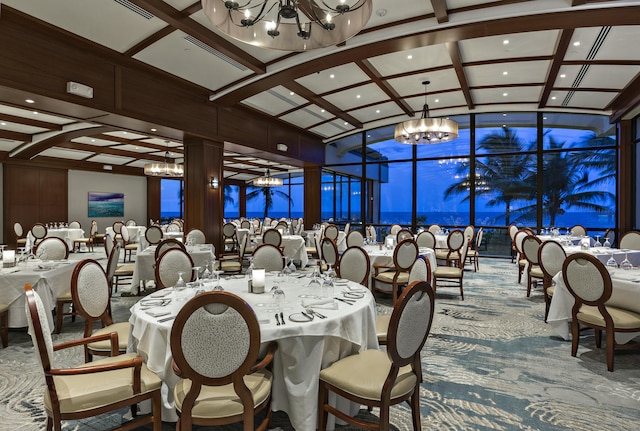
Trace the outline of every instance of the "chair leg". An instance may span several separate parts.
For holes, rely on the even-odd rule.
[[[318,409],[317,430],[320,431],[325,431],[328,414],[324,407],[328,400],[328,391],[326,387],[324,382],[320,379],[319,386],[319,391],[318,402],[317,411]]]
[[[7,310],[0,315],[0,340],[1,338],[2,347],[5,348],[8,346],[8,310]]]
[[[55,329],[55,333],[58,334],[61,332],[61,329],[63,321],[63,316],[64,304],[58,301],[56,307],[56,318]]]
[[[576,320],[571,323],[572,345],[571,356],[576,357],[577,353],[578,346],[579,340],[579,334],[580,330],[579,328],[579,324]]]
[[[419,386],[415,389],[410,401],[412,411],[413,431],[421,431],[421,420],[420,405],[420,401]]]
[[[614,370],[614,354],[616,342],[615,341],[615,334],[612,328],[608,327],[606,331],[606,353],[607,367],[608,371],[613,372]]]
[[[596,329],[595,332],[595,340],[596,346],[597,348],[601,348],[602,340],[602,331]],[[607,344],[609,344],[608,342],[608,338],[607,340]]]

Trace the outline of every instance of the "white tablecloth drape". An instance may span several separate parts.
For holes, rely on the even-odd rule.
[[[640,270],[627,270],[618,269],[611,272],[612,286],[612,294],[610,299],[606,304],[640,313],[640,274]],[[571,311],[575,302],[573,297],[567,288],[561,271],[552,278],[555,283],[555,289],[550,306],[547,323],[552,326],[556,333],[564,339],[568,341],[571,337],[570,332]],[[640,333],[616,333],[616,341],[619,343],[625,343],[640,335]]]
[[[277,341],[279,347],[274,359],[273,370],[274,379],[272,411],[286,411],[296,431],[314,431],[316,426],[317,414],[318,380],[320,370],[338,359],[364,349],[378,348],[375,326],[376,312],[375,302],[370,292],[363,290],[365,296],[352,305],[336,301],[334,309],[316,309],[328,318],[322,319],[316,317],[313,321],[298,323],[287,320],[285,325],[276,325],[274,315],[278,310],[269,294],[253,294],[247,292],[247,280],[243,278],[232,278],[221,282],[224,289],[239,295],[250,303],[260,320],[261,342]],[[171,368],[172,355],[169,343],[169,336],[173,320],[159,322],[164,317],[154,318],[136,304],[131,309],[132,334],[128,351],[136,351],[142,356],[150,370],[158,374],[163,381],[163,421],[177,421],[173,400],[173,388],[178,380]],[[307,287],[310,278],[291,277],[290,281],[281,282],[280,286],[287,296],[284,311],[285,317],[303,310],[300,295],[318,295]],[[167,298],[171,298],[171,302],[161,309],[175,315],[184,303],[177,300],[179,293],[173,292]],[[270,290],[276,276],[267,274],[266,292]],[[335,287],[334,295],[340,295],[340,287]],[[351,406],[353,414],[357,412],[358,406]],[[355,288],[361,285],[350,282],[349,286]],[[187,296],[192,296],[193,292],[187,292]]]
[[[46,237],[57,237],[63,239],[66,243],[70,251],[73,250],[73,239],[84,238],[84,230],[79,228],[61,228],[57,229],[48,229]],[[30,230],[27,235],[27,244],[33,245],[35,238]]]
[[[137,253],[143,250],[149,246],[145,236],[146,230],[146,226],[126,226],[130,236],[129,243],[138,243],[138,248]],[[114,239],[115,233],[112,227],[107,227],[105,230],[106,234]]]
[[[291,259],[300,261],[300,267],[303,268],[308,264],[308,257],[305,244],[305,241],[303,237],[299,235],[283,235],[281,244],[284,248],[283,254],[291,258]],[[257,235],[254,239],[257,246],[262,245],[262,237]]]
[[[370,277],[369,286],[372,287],[372,279],[374,275],[374,265],[393,266],[393,256],[394,250],[387,249],[384,245],[377,244],[379,245],[366,245],[364,248],[370,259]],[[424,256],[428,259],[432,273],[438,267],[434,250],[429,248],[419,248],[419,254]],[[383,285],[378,285],[378,287],[383,288]],[[391,286],[389,286],[389,291],[391,291]],[[428,281],[432,283],[433,279]]]

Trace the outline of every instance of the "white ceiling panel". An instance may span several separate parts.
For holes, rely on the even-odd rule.
[[[466,106],[466,102],[462,91],[457,91],[453,92],[442,93],[435,95],[430,95],[426,98],[428,103],[430,112],[439,115],[446,115],[451,107],[463,105]],[[413,108],[416,113],[421,113],[425,102],[424,96],[409,98],[404,100]]]
[[[116,137],[129,140],[140,139],[148,138],[147,137],[147,135],[140,134],[132,132],[126,131],[115,131],[111,132],[106,132],[103,134]]]
[[[471,92],[472,97],[475,104],[485,104],[494,103],[497,101],[505,103],[510,103],[533,102],[539,100],[543,86],[534,86],[532,87],[510,87],[473,90]]]
[[[95,146],[102,146],[106,147],[111,146],[118,145],[118,143],[110,140],[95,138],[87,136],[82,136],[84,137],[80,137],[72,139],[72,142],[80,143]]]
[[[88,161],[98,163],[118,165],[124,165],[136,159],[132,158],[110,155],[96,155],[96,156],[89,158]]]
[[[526,62],[518,62],[498,64],[489,64],[477,66],[472,66],[465,68],[465,72],[468,82],[471,87],[495,85],[499,85],[520,84],[532,82],[537,83],[545,83],[551,61],[528,61]]]
[[[385,100],[389,97],[375,84],[371,83],[371,84],[360,86],[328,95],[325,98],[328,102],[344,110],[352,109],[361,106]]]
[[[299,83],[315,93],[319,94],[328,92],[355,84],[369,81],[369,77],[357,66],[353,62],[345,65],[328,69],[309,75],[300,78],[296,80]]]
[[[371,58],[369,60],[381,76],[385,77],[413,71],[423,70],[442,66],[451,65],[451,59],[447,50],[444,44],[432,45],[409,50],[396,52]]]
[[[485,61],[491,59],[500,59],[537,56],[552,55],[555,49],[559,32],[554,30],[548,31],[540,31],[523,34],[512,34],[506,35],[485,37],[473,39],[463,40],[459,43],[463,63],[479,61]]]
[[[89,157],[95,153],[91,152],[81,151],[62,148],[56,147],[52,147],[40,153],[39,155],[49,157],[55,157],[59,158],[77,160],[81,160]]]
[[[144,154],[145,153],[152,153],[157,152],[154,150],[146,147],[133,145],[118,145],[120,146],[112,147],[119,150],[128,151]]]
[[[581,87],[590,88],[608,88],[621,89],[640,72],[640,66],[618,66],[590,65],[588,71],[580,84]]]
[[[433,10],[430,2],[424,1],[403,1],[400,8],[397,0],[375,0],[373,6],[373,12],[371,17],[365,28],[370,28],[392,22],[409,19],[432,13]]]
[[[75,120],[60,116],[40,112],[36,113],[32,110],[14,107],[6,105],[0,105],[0,113],[9,115],[42,121],[59,125],[63,125],[68,124],[75,122]],[[33,96],[36,98],[38,96]]]
[[[326,120],[334,116],[326,111],[322,112],[320,108],[315,105],[311,105],[311,106],[300,109],[290,113],[284,116],[280,117],[283,120],[296,125],[302,128],[306,128]]]
[[[392,79],[387,81],[395,90],[400,96],[405,97],[410,95],[421,94],[425,93],[425,89],[423,82],[428,80],[430,83],[427,87],[427,92],[430,94],[439,92],[444,90],[448,90],[461,87],[454,68],[444,70],[434,71],[427,73],[414,75],[410,77],[398,78]]]
[[[31,135],[48,131],[50,129],[44,128],[31,126],[19,123],[15,123],[8,121],[3,121],[0,116],[0,130],[4,130],[16,132],[29,134]]]
[[[23,142],[22,141],[18,141],[1,138],[0,139],[0,151],[4,151],[9,152],[15,149],[19,146],[23,144]]]
[[[575,108],[586,109],[590,108],[604,110],[608,103],[612,101],[615,96],[615,93],[580,92],[574,92],[571,98],[567,104],[562,106]]]
[[[403,110],[395,103],[391,102],[387,102],[381,104],[351,111],[348,113],[360,121],[365,123],[392,116],[403,115]]]

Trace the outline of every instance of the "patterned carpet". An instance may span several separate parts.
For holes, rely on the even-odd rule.
[[[423,430],[640,430],[640,352],[616,352],[614,373],[607,372],[604,349],[596,349],[592,332],[583,333],[577,359],[570,356],[570,342],[559,340],[543,321],[544,304],[539,289],[526,299],[524,286],[516,284],[516,266],[505,260],[482,259],[480,272],[465,272],[465,300],[461,301],[453,289],[438,290],[433,327],[422,356],[424,382],[420,391]],[[30,339],[25,332],[11,331],[9,348],[0,350],[0,386],[2,393],[0,430],[44,430],[42,405],[43,377],[34,355]],[[65,430],[105,430],[121,421],[121,413],[90,420],[65,424]],[[412,430],[409,406],[405,404],[392,408],[391,420],[392,430]],[[126,320],[129,306],[138,298],[115,297],[113,307],[116,321]],[[76,338],[81,331],[81,322],[65,322],[63,334],[54,338],[55,342]],[[64,364],[81,359],[81,350],[72,350],[55,358]],[[285,413],[275,413],[274,425],[285,431],[292,430]],[[362,410],[361,415],[377,422],[377,411]],[[379,298],[381,313],[390,311],[388,299]],[[164,423],[163,431],[175,429],[174,424]],[[219,427],[215,430],[239,430],[241,427]],[[351,431],[352,427],[340,427],[341,431]]]

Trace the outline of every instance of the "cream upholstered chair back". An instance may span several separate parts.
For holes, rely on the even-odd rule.
[[[390,234],[393,235],[397,235],[397,233],[403,228],[398,224],[393,224],[390,228]]]
[[[321,240],[322,259],[325,262],[335,267],[338,262],[338,257],[339,259],[338,252],[336,242],[330,238],[326,237]]]
[[[374,243],[377,242],[377,233],[375,227],[370,225],[370,226],[367,227],[367,239],[370,243]]]
[[[240,224],[240,227],[244,229],[250,229],[251,227],[251,223],[250,221],[245,219],[246,220],[242,220]]]
[[[67,243],[59,237],[46,237],[36,246],[35,255],[38,259],[45,260],[60,260],[67,259],[69,255],[69,249]]]
[[[520,230],[515,234],[514,239],[514,246],[516,247],[516,251],[520,254],[522,258],[524,258],[523,243],[524,239],[531,234],[527,231],[523,230]]]
[[[435,250],[436,246],[436,241],[435,236],[432,232],[428,231],[424,231],[417,235],[416,241],[420,248],[430,248]]]
[[[640,231],[629,231],[624,234],[621,238],[619,242],[619,248],[624,249],[640,250]]]
[[[552,278],[559,272],[561,271],[564,262],[566,258],[566,253],[561,244],[556,241],[548,240],[541,244],[538,251],[538,263],[545,276]]]
[[[432,276],[431,273],[431,269],[429,261],[423,256],[418,256],[410,270],[409,277],[409,283],[416,281],[425,281],[431,283]]]
[[[68,228],[73,229],[80,229],[81,227],[81,226],[80,222],[76,221],[72,221],[68,224]]]
[[[455,229],[451,231],[448,236],[447,241],[447,245],[450,252],[456,251],[460,251],[460,250],[465,242],[466,238],[463,231]]]
[[[405,239],[396,245],[394,252],[394,265],[397,271],[409,271],[419,254],[418,246],[414,239]]]
[[[110,289],[107,277],[101,265],[96,261],[89,258],[78,263],[74,269],[74,273],[72,277],[71,290],[72,296],[74,300],[74,305],[78,308],[78,312],[83,316],[87,316],[94,320],[103,318],[107,316],[110,303]]]
[[[111,252],[109,255],[107,263],[106,272],[108,282],[111,283],[114,278],[118,265],[118,263],[121,247],[119,243],[115,243],[111,248]]]
[[[155,260],[157,260],[164,251],[173,248],[178,248],[186,251],[186,247],[185,247],[184,243],[174,238],[168,238],[159,242],[156,247],[155,254]]]
[[[117,235],[121,233],[121,229],[124,225],[124,222],[120,221],[117,221],[112,224],[113,232]]]
[[[150,245],[155,245],[162,241],[163,237],[163,231],[158,225],[153,225],[146,228],[145,233],[145,237],[147,241]]]
[[[111,255],[111,252],[114,246],[115,241],[114,240],[111,235],[107,234],[106,234],[104,238],[104,245],[107,258]]]
[[[345,236],[349,234],[351,225],[350,222],[347,222],[345,225],[344,230]]]
[[[612,291],[612,283],[609,273],[604,265],[593,255],[586,253],[579,252],[567,256],[563,265],[562,272],[564,280],[569,291],[573,295],[577,302],[576,306],[583,304],[594,306],[603,304],[610,298]]]
[[[346,241],[347,247],[357,246],[361,248],[364,244],[364,238],[362,234],[359,230],[352,230],[347,234]]]
[[[179,278],[179,273],[182,273],[182,277],[185,282],[193,281],[194,277],[194,272],[192,269],[194,265],[192,258],[183,248],[170,248],[161,253],[156,261],[155,270],[155,278],[157,289],[161,289],[167,287],[174,287]]]
[[[339,234],[339,230],[337,226],[333,224],[329,224],[325,229],[324,232],[324,236],[332,239],[337,242]]]
[[[256,218],[257,219],[253,219],[252,222],[254,230],[254,234],[259,234],[260,232],[261,224],[260,220]]]
[[[137,226],[137,224],[136,220],[132,219],[129,219],[125,222],[125,226]]]
[[[435,295],[429,283],[425,281],[416,281],[409,284],[400,297],[391,314],[387,336],[387,353],[395,367],[402,367],[410,364],[414,367],[414,371],[420,376],[420,353],[428,337],[433,319]]]
[[[46,226],[41,223],[37,223],[32,226],[31,231],[31,232],[33,236],[36,240],[40,240],[46,237],[48,230]]]
[[[537,236],[533,235],[528,235],[523,238],[522,243],[522,248],[524,255],[525,259],[532,265],[538,265],[538,252],[541,244],[541,240]]]
[[[285,235],[289,233],[289,225],[287,222],[283,220],[279,220],[276,225],[276,229],[279,230],[282,235]]]
[[[282,242],[282,237],[281,233],[278,229],[272,228],[264,230],[262,240],[263,244],[268,244],[273,245],[279,248]]]
[[[120,227],[121,231],[120,233],[124,242],[124,244],[125,244],[129,243],[130,239],[130,233],[128,227],[125,225],[124,225]]]
[[[475,234],[475,230],[474,226],[470,225],[468,225],[464,230],[463,232],[465,237],[468,241],[472,241],[474,238]]]
[[[431,224],[428,228],[427,230],[435,235],[440,233],[442,231],[441,227],[437,224]]]
[[[509,236],[512,242],[515,240],[515,236],[519,229],[518,228],[515,224],[512,224],[508,226],[508,230]]]
[[[409,239],[414,237],[413,233],[408,229],[400,229],[400,230],[396,232],[396,240],[398,243],[405,239]]]
[[[46,310],[42,301],[38,293],[31,289],[25,290],[26,296],[25,309],[28,325],[28,332],[31,337],[35,348],[38,353],[38,358],[46,374],[52,367],[54,356],[53,342],[47,316],[51,312]]]
[[[574,225],[570,230],[573,236],[585,236],[587,235],[587,231],[585,227],[581,225]]]
[[[478,251],[481,245],[483,238],[483,227],[482,227],[478,229],[476,236],[475,246],[475,250]]]
[[[206,238],[204,232],[199,229],[193,229],[187,234],[186,238],[186,242],[188,242],[193,245],[206,243]]]
[[[19,238],[23,236],[24,232],[23,226],[19,222],[15,222],[13,226],[14,232],[17,238]]]
[[[168,232],[181,232],[182,230],[182,225],[179,223],[181,222],[173,221],[167,225],[166,230]]]
[[[359,246],[349,246],[340,257],[337,274],[341,278],[350,280],[368,287],[368,283],[370,271],[370,258],[364,249]]]
[[[270,244],[262,244],[255,249],[252,255],[254,267],[257,268],[262,268],[268,271],[281,271],[284,266],[283,254],[279,248]]]
[[[603,245],[605,241],[608,240],[611,247],[615,247],[615,242],[616,236],[615,229],[609,228],[605,230],[602,241]]]

